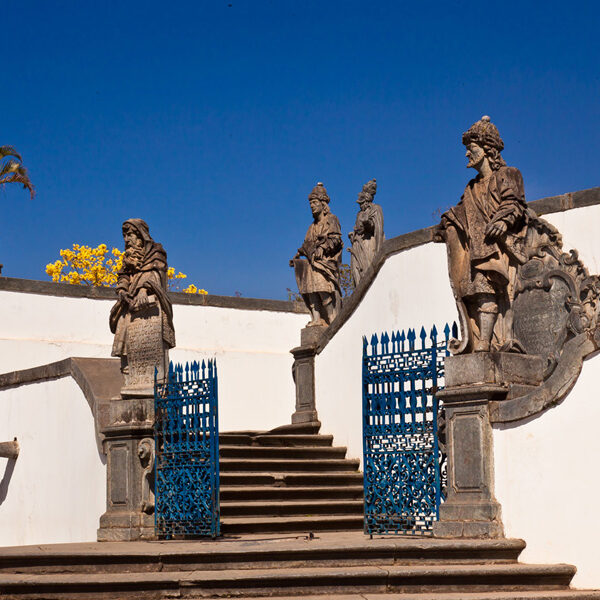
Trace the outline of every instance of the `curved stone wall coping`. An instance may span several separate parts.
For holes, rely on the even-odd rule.
[[[181,292],[168,292],[173,304],[227,308],[242,310],[255,310],[296,313],[301,314],[308,313],[304,303],[278,300],[223,296],[218,295],[188,294]],[[84,298],[108,300],[116,300],[115,289],[107,287],[97,287],[54,282],[4,277],[0,277],[0,291],[5,291],[65,297]]]

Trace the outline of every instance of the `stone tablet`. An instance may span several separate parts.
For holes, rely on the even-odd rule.
[[[127,352],[129,369],[125,376],[125,390],[140,388],[153,388],[155,368],[158,368],[158,378],[164,377],[165,367],[165,351],[163,345],[162,317],[160,307],[152,295],[148,306],[144,309],[132,312],[127,335]]]
[[[569,289],[565,281],[554,279],[550,290],[540,289],[529,289],[518,295],[514,304],[514,332],[526,353],[539,355],[547,359],[557,357],[560,353],[567,336],[567,323],[569,315],[566,302],[569,295]]]

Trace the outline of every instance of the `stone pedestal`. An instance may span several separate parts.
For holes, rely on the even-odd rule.
[[[293,424],[314,422],[318,421],[315,399],[315,386],[314,363],[318,341],[326,326],[312,326],[301,329],[301,345],[291,350],[294,357],[293,371],[296,393],[296,405],[292,420]]]
[[[110,425],[101,430],[105,437],[103,444],[107,460],[107,510],[101,517],[98,532],[98,541],[129,541],[154,538],[154,441],[153,437],[154,397],[142,397],[125,398],[118,397],[111,400],[110,410],[111,416]]]
[[[504,536],[501,514],[501,508],[494,495],[494,464],[492,430],[489,417],[489,401],[505,399],[514,385],[533,387],[541,383],[543,366],[542,357],[505,353],[475,353],[446,358],[445,373],[446,388],[438,393],[438,398],[443,401],[445,407],[448,475],[447,499],[440,507],[440,520],[434,524],[434,535],[438,537],[455,538],[499,538]]]

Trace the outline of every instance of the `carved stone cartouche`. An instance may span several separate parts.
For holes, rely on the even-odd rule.
[[[313,217],[313,223],[309,226],[304,242],[290,262],[290,266],[294,267],[299,291],[312,316],[308,326],[328,326],[337,315],[341,307],[340,268],[343,245],[339,220],[330,212],[329,205],[330,199],[324,186],[319,181],[308,197]]]
[[[374,179],[365,184],[357,197],[360,208],[356,218],[354,229],[349,235],[352,246],[349,250],[351,257],[351,269],[353,285],[355,288],[372,262],[374,257],[379,250],[385,238],[383,228],[383,212],[381,206],[373,203],[377,188],[376,180]]]

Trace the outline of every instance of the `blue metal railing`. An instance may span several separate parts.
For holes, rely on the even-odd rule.
[[[383,333],[379,338],[374,333],[369,342],[363,337],[363,455],[365,512],[364,529],[366,534],[430,534],[434,521],[438,519],[442,490],[441,452],[438,443],[438,401],[434,394],[442,387],[445,358],[448,354],[448,345],[451,329],[446,324],[443,339],[439,340],[435,325],[428,335],[423,327],[419,333],[420,345],[414,328],[404,332]],[[456,325],[451,332],[456,336]]]
[[[168,539],[177,536],[207,536],[216,537],[220,535],[219,502],[219,442],[218,413],[218,383],[216,360],[188,363],[184,366],[170,364],[168,375],[164,381],[155,381],[156,506],[155,513],[156,535]]]

